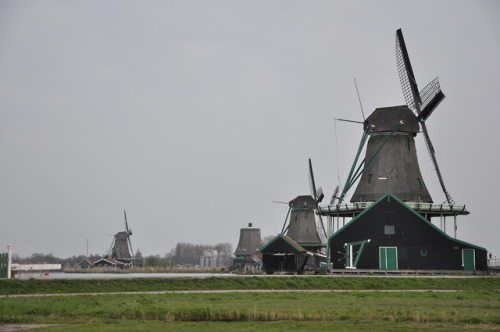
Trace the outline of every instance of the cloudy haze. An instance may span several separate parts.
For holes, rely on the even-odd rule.
[[[165,254],[179,242],[206,244],[229,242],[236,248],[240,228],[251,222],[266,236],[280,232],[288,207],[271,201],[288,201],[299,195],[309,194],[307,160],[312,157],[317,185],[322,185],[327,195],[346,177],[361,137],[361,125],[343,122],[334,122],[334,118],[363,120],[353,80],[357,81],[366,116],[376,108],[404,104],[395,61],[395,31],[402,27],[416,78],[421,88],[438,75],[446,97],[427,122],[445,183],[457,204],[466,204],[471,215],[459,218],[457,238],[484,247],[500,257],[500,224],[495,212],[500,181],[497,129],[500,122],[498,95],[500,88],[500,5],[497,1],[174,1],[18,1],[0,0],[0,252],[10,243],[21,257],[38,252],[64,257],[86,253],[87,238],[90,254],[103,254],[110,247],[111,235],[123,229],[123,210],[127,211],[134,249],[140,248],[143,255]],[[423,177],[435,202],[445,201],[420,134],[417,145]]]

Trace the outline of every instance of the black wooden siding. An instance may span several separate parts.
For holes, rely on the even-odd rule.
[[[263,255],[263,267],[266,273],[283,272],[292,273],[299,272],[301,266],[303,268],[306,257],[306,253],[304,249],[300,247],[297,247],[289,242],[282,236],[277,236],[262,248],[261,251]]]
[[[344,243],[370,239],[372,240],[364,250],[356,268],[365,269],[379,269],[379,247],[397,247],[398,263],[398,269],[426,269],[449,270],[462,270],[462,249],[475,249],[475,258],[476,270],[487,270],[487,252],[483,249],[448,237],[424,219],[411,211],[400,201],[389,195],[382,199],[363,214],[359,216],[330,238],[330,251],[333,268],[343,268],[345,262],[341,261],[344,257],[341,253],[345,252]],[[384,235],[384,225],[395,225],[395,235]],[[426,256],[422,256],[421,250],[425,250]]]

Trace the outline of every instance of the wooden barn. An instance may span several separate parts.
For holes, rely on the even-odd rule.
[[[451,237],[434,225],[421,214],[391,193],[387,193],[360,213],[348,223],[329,237],[329,244],[331,267],[335,269],[348,267],[361,269],[422,270],[487,270],[487,250]]]
[[[276,272],[291,274],[302,274],[305,272],[319,272],[321,263],[324,263],[326,259],[325,255],[320,253],[311,251],[306,249],[289,237],[281,234],[279,234],[260,249],[263,256],[263,269],[268,274],[272,274]]]

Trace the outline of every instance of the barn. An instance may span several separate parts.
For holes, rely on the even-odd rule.
[[[366,208],[336,232],[328,238],[331,267],[335,269],[342,268],[410,270],[487,270],[487,249],[453,238],[434,225],[421,214],[391,193],[387,193]]]
[[[326,258],[323,254],[311,251],[306,249],[289,237],[281,234],[279,234],[260,249],[263,256],[263,268],[267,274],[272,274],[276,272],[290,274],[302,274],[305,272],[319,272],[321,264],[325,262]]]

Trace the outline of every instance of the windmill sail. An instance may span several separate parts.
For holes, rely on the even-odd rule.
[[[419,120],[426,120],[434,110],[445,97],[440,87],[438,78],[436,78],[428,84],[420,93],[421,99],[422,100],[421,111],[418,116]]]
[[[314,176],[311,159],[309,159],[309,175],[311,194],[316,204],[315,210],[317,213],[319,203],[323,200],[324,196],[324,194],[322,189],[320,186],[317,190],[315,183]],[[318,233],[322,237],[322,241],[325,241],[327,236],[323,221],[321,215],[318,214],[319,220],[319,225],[317,225],[317,229]]]
[[[425,143],[442,189],[449,205],[455,203],[446,188],[436,159],[435,151],[429,136],[425,121],[444,98],[445,96],[440,89],[439,82],[437,78],[430,82],[422,91],[422,95],[419,93],[417,84],[409,58],[407,50],[401,29],[398,29],[396,33],[396,56],[398,71],[405,100],[408,106],[416,113],[421,125]]]
[[[405,100],[407,104],[410,109],[415,110],[421,102],[417,84],[410,61],[404,40],[401,29],[398,29],[396,35],[396,55],[398,71],[402,87]]]

